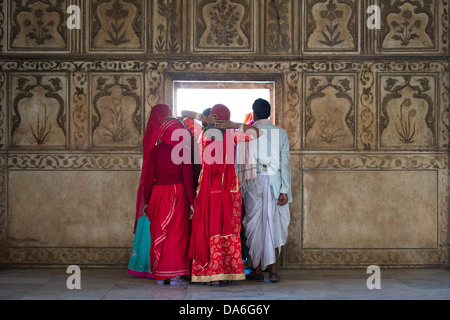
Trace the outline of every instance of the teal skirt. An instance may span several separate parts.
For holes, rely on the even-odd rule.
[[[150,223],[149,219],[145,215],[139,219],[137,224],[132,252],[129,263],[127,273],[134,276],[138,277],[142,277],[154,279],[154,277],[150,269],[150,249],[151,245],[150,228]]]

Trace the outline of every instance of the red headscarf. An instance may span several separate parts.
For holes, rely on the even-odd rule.
[[[216,236],[210,234],[210,220],[214,219],[217,215],[210,211],[210,188],[212,179],[218,179],[222,178],[223,183],[222,196],[223,202],[222,229],[221,236],[230,236],[233,232],[232,225],[233,207],[232,209],[231,192],[232,184],[236,176],[234,165],[234,161],[228,161],[227,157],[234,156],[233,154],[228,155],[230,148],[227,148],[227,143],[234,143],[230,135],[224,134],[222,150],[214,150],[221,153],[222,164],[212,163],[206,158],[211,155],[203,154],[202,172],[196,197],[194,201],[194,216],[192,222],[192,228],[190,249],[189,253],[190,257],[202,265],[209,263],[210,257],[210,240],[211,236]],[[211,114],[215,114],[222,120],[230,120],[230,111],[225,105],[217,105],[212,108]],[[212,173],[219,170],[213,170],[213,166],[222,166],[218,172],[223,172],[222,177],[215,177]],[[212,141],[207,141],[206,146],[214,142]]]
[[[163,104],[158,104],[152,108],[150,116],[144,136],[142,143],[144,151],[142,168],[141,173],[138,190],[136,205],[136,217],[135,221],[134,232],[136,231],[137,223],[140,218],[144,215],[143,208],[145,204],[144,195],[144,186],[146,182],[145,179],[146,174],[151,150],[156,144],[157,138],[161,130],[161,127],[164,122],[171,114],[171,109],[169,105]]]
[[[230,111],[225,105],[221,104],[217,104],[212,108],[211,113],[216,115],[222,120],[230,120],[231,116],[231,112]]]
[[[166,121],[162,126],[159,134],[157,138],[157,142],[163,142],[170,145],[175,146],[182,142],[184,137],[190,137],[190,133],[185,126],[179,119],[175,118],[171,118]],[[175,133],[178,129],[180,131]]]

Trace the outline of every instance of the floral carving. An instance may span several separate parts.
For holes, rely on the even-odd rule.
[[[142,109],[141,97],[135,92],[139,90],[137,78],[130,76],[123,76],[115,75],[111,77],[98,76],[96,80],[96,89],[97,93],[94,97],[94,111],[92,129],[92,133],[94,136],[94,143],[97,145],[122,145],[126,144],[136,147],[138,142],[137,136],[139,135],[142,128],[142,117],[141,113]]]
[[[413,118],[417,117],[416,116],[416,111],[410,108],[412,104],[410,99],[405,99],[400,108],[399,121],[400,126],[396,123],[396,129],[400,136],[400,141],[406,144],[414,143],[413,138],[416,132],[416,125]],[[406,117],[404,116],[406,112]]]
[[[91,21],[91,38],[90,42],[91,49],[97,50],[100,49],[115,50],[119,49],[132,50],[142,50],[144,45],[143,32],[144,23],[143,25],[145,1],[140,0],[92,0],[90,5],[92,13],[90,17]]]
[[[411,40],[415,39],[419,37],[418,33],[414,30],[421,27],[421,21],[416,19],[413,23],[411,20],[413,17],[413,13],[409,10],[405,10],[401,16],[405,19],[399,23],[396,21],[392,21],[391,25],[397,34],[391,38],[395,40],[400,41],[402,46],[408,46]]]
[[[383,89],[386,93],[382,101],[381,108],[380,122],[381,142],[383,146],[402,147],[411,146],[430,147],[435,146],[436,140],[436,125],[433,90],[431,86],[432,82],[429,77],[411,77],[410,75],[401,77],[390,77],[385,80]],[[400,145],[395,143],[395,138],[402,143]]]
[[[404,50],[410,48],[416,48],[422,50],[428,50],[435,47],[436,34],[435,15],[433,12],[436,8],[437,1],[431,1],[387,1],[382,3],[382,27],[379,42],[381,49],[391,49]]]
[[[325,147],[329,148],[344,147],[355,147],[354,138],[356,134],[355,103],[352,94],[353,81],[348,78],[326,76],[324,77],[311,77],[308,81],[308,92],[305,105],[305,135],[307,147]],[[322,79],[325,78],[325,83]]]
[[[50,1],[48,0],[14,0],[12,5],[11,34],[10,36],[11,46],[17,48],[41,48],[50,47],[54,49],[64,49],[67,45],[67,29],[64,25],[66,20],[65,16],[66,4],[65,0]]]
[[[358,37],[358,20],[357,15],[358,5],[355,1],[349,0],[307,0],[307,10],[305,30],[306,36],[305,50],[324,51],[336,50],[357,51],[358,47],[357,41]]]
[[[22,146],[30,146],[35,145],[39,146],[58,143],[60,145],[66,142],[61,140],[67,136],[65,103],[62,94],[62,82],[60,78],[50,78],[39,75],[34,77],[22,76],[17,78],[16,94],[13,103],[13,109],[11,135],[13,141],[13,145]],[[56,124],[63,134],[63,138],[59,138],[60,131],[53,129],[52,123]],[[48,141],[52,135],[52,142]],[[47,110],[50,108],[54,109],[51,111]],[[24,127],[21,122],[25,122]],[[28,127],[29,131],[24,128]]]
[[[212,49],[226,50],[235,49],[254,49],[251,40],[253,33],[251,16],[253,11],[250,0],[198,0],[195,10],[196,15],[196,21],[194,39],[195,46],[197,50]]]
[[[45,142],[45,140],[50,133],[51,131],[51,123],[49,123],[49,118],[47,114],[47,107],[46,105],[40,106],[44,108],[44,116],[42,121],[41,123],[40,114],[38,114],[36,124],[36,132],[32,124],[29,124],[35,142],[39,145],[43,145]]]
[[[337,142],[339,137],[344,137],[344,127],[340,125],[337,119],[339,118],[339,114],[337,110],[329,109],[319,116],[318,124],[320,129],[320,141],[324,142],[331,145]]]
[[[119,1],[120,0],[115,0],[113,4],[112,9],[106,10],[106,16],[112,19],[111,27],[112,31],[108,31],[109,38],[105,39],[106,42],[111,44],[115,46],[119,46],[128,42],[126,31],[124,29],[125,22],[124,19],[128,17],[129,13]]]
[[[221,0],[221,2],[213,6],[214,11],[210,12],[211,18],[213,22],[211,30],[216,37],[216,43],[219,45],[224,45],[228,46],[233,43],[233,38],[239,35],[236,26],[239,21],[240,17],[240,13],[236,11],[237,6],[235,5],[228,4],[226,0]]]
[[[291,46],[289,32],[290,31],[289,16],[290,9],[289,4],[289,0],[271,0],[268,4],[268,16],[269,22],[267,27],[268,29],[268,39],[267,43],[266,48],[269,52],[275,52],[282,51],[286,52],[290,50]]]
[[[322,10],[320,13],[321,17],[327,21],[326,30],[328,32],[322,31],[322,34],[325,40],[320,40],[320,43],[330,47],[338,45],[344,41],[341,37],[341,33],[338,29],[339,25],[336,21],[336,19],[342,18],[343,14],[343,10],[337,10],[337,7],[333,0],[330,0],[326,6],[327,10]]]
[[[55,22],[52,20],[46,23],[44,22],[43,17],[44,15],[43,10],[39,9],[34,11],[34,16],[36,19],[35,24],[29,19],[25,19],[24,24],[28,27],[32,26],[32,32],[30,32],[25,36],[36,41],[39,46],[45,43],[45,41],[51,40],[53,37],[49,32],[48,26],[54,26]]]
[[[176,22],[178,15],[177,8],[179,1],[175,0],[158,0],[157,3],[158,8],[157,12],[164,19],[164,23],[158,24],[157,29],[159,34],[156,39],[156,43],[155,47],[158,52],[164,52],[177,53],[179,49],[178,39],[177,39],[176,35],[178,32],[178,28]]]

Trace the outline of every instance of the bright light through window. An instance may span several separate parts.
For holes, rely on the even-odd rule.
[[[176,88],[175,93],[175,111],[179,117],[182,110],[194,111],[201,114],[205,109],[213,107],[216,104],[224,104],[231,110],[231,120],[235,122],[243,122],[247,113],[252,113],[252,106],[255,100],[261,98],[271,102],[273,96],[271,88],[231,88],[227,85],[223,88],[201,88],[198,82],[195,86],[188,88]],[[238,85],[234,85],[231,87],[235,87]]]

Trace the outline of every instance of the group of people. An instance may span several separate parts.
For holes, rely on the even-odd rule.
[[[242,123],[232,123],[230,110],[226,106],[218,104],[200,114],[185,110],[179,118],[172,116],[170,106],[162,104],[153,106],[143,140],[144,154],[136,204],[135,237],[127,273],[135,276],[156,279],[158,284],[182,285],[191,282],[218,286],[228,284],[233,281],[246,279],[264,281],[263,271],[269,269],[269,280],[275,282],[280,281],[277,271],[277,261],[282,246],[286,245],[290,220],[289,204],[292,200],[289,143],[286,131],[272,124],[270,102],[259,98],[253,105],[251,116]],[[246,275],[243,261],[242,246],[246,246],[254,271]]]

